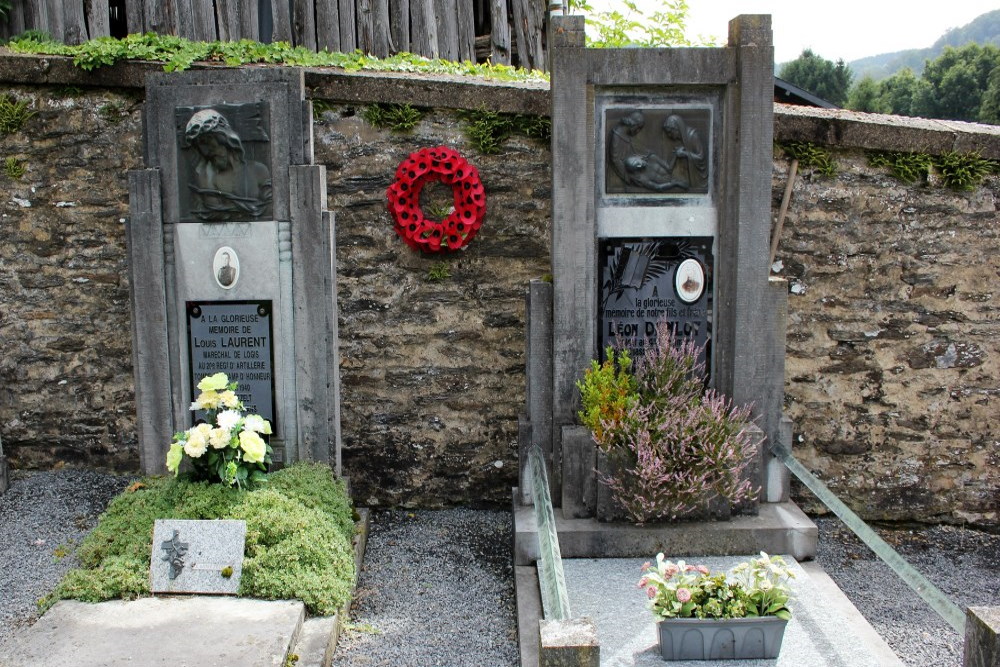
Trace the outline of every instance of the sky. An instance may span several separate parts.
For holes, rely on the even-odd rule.
[[[719,44],[725,43],[728,21],[739,14],[771,14],[775,49],[775,63],[796,59],[806,47],[826,59],[850,61],[869,56],[906,49],[928,47],[949,28],[964,26],[981,14],[1000,8],[1000,0],[951,0],[940,5],[924,5],[908,0],[835,0],[820,3],[807,0],[689,0],[688,35],[715,35]],[[659,0],[638,0],[639,6],[650,13],[660,4]],[[590,0],[595,9],[622,4],[617,0]]]

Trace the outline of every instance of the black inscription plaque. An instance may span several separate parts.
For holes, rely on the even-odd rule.
[[[239,301],[187,302],[189,355],[192,398],[198,395],[196,385],[202,378],[219,372],[226,373],[230,380],[238,383],[236,392],[243,404],[246,412],[258,414],[271,422],[273,430],[278,431],[275,420],[274,399],[272,304],[270,300],[257,301]],[[204,412],[196,412],[193,418],[195,422],[206,418]]]
[[[669,237],[653,239],[603,239],[599,247],[600,279],[599,337],[602,357],[607,346],[628,348],[635,359],[643,353],[647,340],[654,338],[656,322],[666,321],[675,333],[705,348],[706,369],[710,368],[713,296],[712,282],[714,265],[712,251],[713,237]]]

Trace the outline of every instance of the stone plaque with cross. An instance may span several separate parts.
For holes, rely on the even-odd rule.
[[[155,521],[151,559],[150,587],[152,593],[186,593],[235,595],[239,592],[246,532],[246,522],[241,520],[189,520],[161,519]]]

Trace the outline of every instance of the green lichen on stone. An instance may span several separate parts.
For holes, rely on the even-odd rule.
[[[836,174],[837,168],[830,151],[825,148],[809,142],[793,141],[779,144],[779,146],[788,157],[798,160],[801,167],[811,167],[824,176],[831,177]]]
[[[115,498],[92,533],[85,538],[76,553],[82,566],[69,572],[51,593],[38,603],[43,611],[62,598],[94,602],[118,598],[129,599],[149,595],[149,574],[153,526],[156,519],[234,519],[247,521],[247,532],[239,594],[244,597],[303,600],[310,614],[332,615],[349,600],[355,569],[352,541],[354,529],[351,505],[342,481],[334,479],[329,466],[314,464],[297,464],[270,475],[268,488],[248,492],[213,484],[169,477],[151,477]]]

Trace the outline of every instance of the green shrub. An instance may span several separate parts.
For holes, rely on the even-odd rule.
[[[749,407],[739,408],[713,390],[703,388],[703,350],[692,342],[675,338],[667,322],[660,322],[655,339],[646,341],[645,350],[632,371],[628,355],[610,350],[605,364],[593,362],[579,386],[582,397],[581,421],[592,430],[597,445],[607,458],[610,472],[598,474],[598,480],[607,487],[615,501],[636,524],[652,521],[682,517],[718,497],[734,504],[757,496],[746,475],[759,445],[749,430]]]
[[[266,599],[301,598],[311,614],[330,615],[348,601],[354,576],[352,509],[342,481],[335,480],[328,466],[317,464],[297,464],[271,475],[268,487],[250,492],[208,482],[193,482],[183,478],[151,477],[133,485],[110,503],[96,528],[83,540],[76,554],[82,566],[69,572],[50,594],[39,602],[43,611],[60,599],[76,599],[91,602],[148,595],[153,526],[156,519],[242,519],[248,523],[240,595]]]

